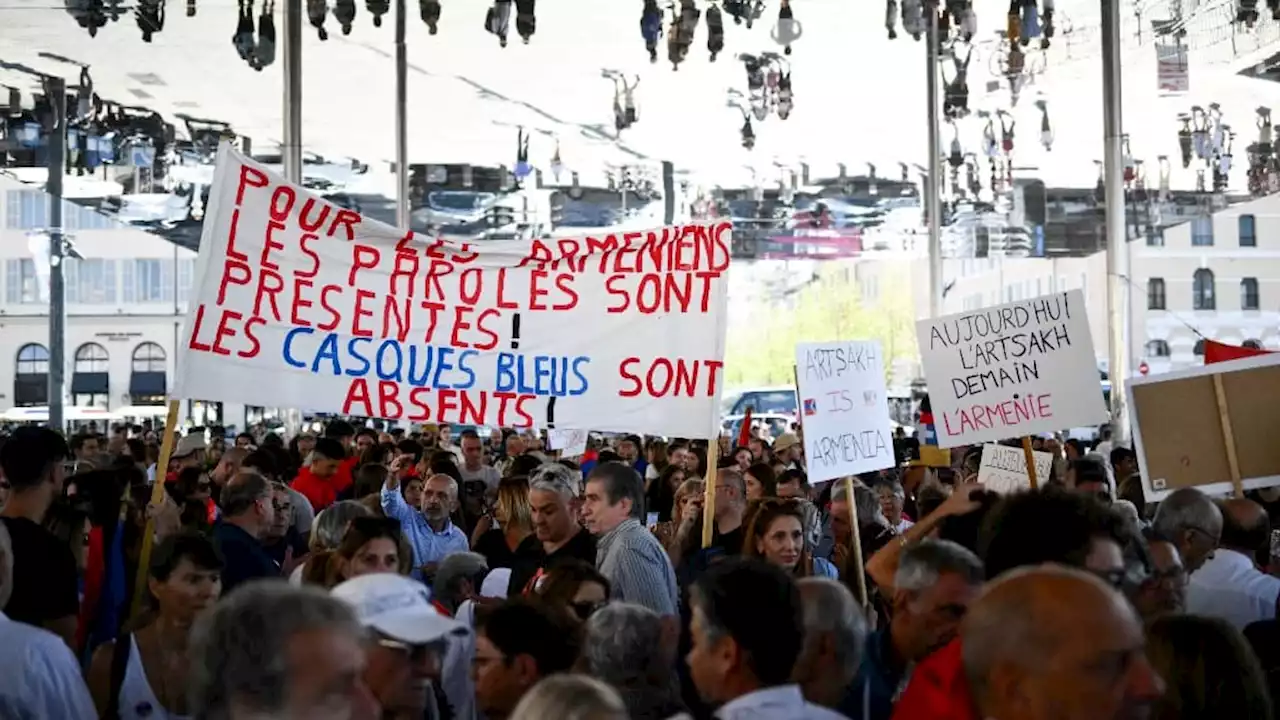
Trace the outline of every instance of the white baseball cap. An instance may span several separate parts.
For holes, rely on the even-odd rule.
[[[463,625],[440,613],[432,603],[429,589],[420,582],[400,575],[388,573],[376,573],[361,576],[345,581],[333,588],[332,596],[351,604],[362,626],[373,629],[394,640],[413,645],[418,645],[465,635],[468,631]]]

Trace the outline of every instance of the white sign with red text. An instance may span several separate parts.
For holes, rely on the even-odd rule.
[[[731,223],[698,224],[597,236],[457,243],[393,228],[337,206],[281,178],[224,144],[218,154],[173,394],[176,398],[234,402],[412,422],[513,427],[557,427],[706,438],[718,435],[731,237]]]
[[[1072,291],[917,322],[918,341],[926,376],[939,447],[946,448],[981,443],[1107,422],[1108,416],[1082,292]]]
[[[896,464],[892,434],[892,426],[888,410],[884,366],[879,342],[853,342],[800,343],[796,349],[796,367],[806,462],[811,484],[851,475],[891,467]]]

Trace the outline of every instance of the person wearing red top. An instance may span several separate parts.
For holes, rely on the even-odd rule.
[[[1141,621],[1124,596],[1091,573],[1061,566],[1046,565],[1013,570],[989,585],[983,596],[973,605],[961,628],[961,637],[916,666],[911,682],[895,709],[894,720],[978,720],[983,717],[1028,720],[1125,720],[1146,718],[1165,687],[1147,659]]]
[[[340,495],[350,489],[353,484],[353,468],[358,458],[348,458],[342,445],[336,440],[329,438],[319,438],[312,453],[310,465],[301,469],[290,486],[296,491],[306,497],[317,513],[335,503]]]

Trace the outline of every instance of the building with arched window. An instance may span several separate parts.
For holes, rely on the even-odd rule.
[[[1203,364],[1203,338],[1234,345],[1280,350],[1280,196],[1272,196],[1226,206],[1216,206],[1216,211],[1202,210],[1182,223],[1163,229],[1163,245],[1135,241],[1130,244],[1131,286],[1147,293],[1132,292],[1131,321],[1134,362],[1146,362],[1152,374]]]
[[[65,401],[71,405],[115,410],[132,405],[163,405],[173,384],[174,363],[194,276],[195,253],[156,235],[103,216],[92,222],[81,216],[95,212],[69,202],[80,220],[68,220],[69,238],[80,258],[67,258],[64,267],[67,308],[64,380]],[[0,326],[0,357],[10,358],[0,364],[0,412],[15,406],[47,405],[50,351],[46,266],[35,258],[31,248],[40,246],[30,220],[40,215],[48,197],[37,188],[0,175]],[[186,403],[180,416],[244,426],[244,409],[212,403]]]

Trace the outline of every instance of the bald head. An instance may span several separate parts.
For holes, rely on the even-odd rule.
[[[980,710],[987,716],[1039,718],[1057,703],[1093,703],[1079,708],[1084,715],[1059,715],[1063,717],[1113,717],[1100,705],[1107,702],[1107,692],[1098,692],[1092,700],[1054,696],[1061,687],[1075,687],[1086,695],[1100,679],[1087,677],[1093,663],[1105,662],[1104,658],[1142,652],[1143,639],[1140,622],[1122,595],[1091,574],[1066,567],[1044,565],[1010,571],[991,584],[969,610],[960,631],[965,672]]]
[[[1220,546],[1251,555],[1268,544],[1270,532],[1269,518],[1264,508],[1252,500],[1241,498],[1222,500],[1219,504],[1223,519]]]

